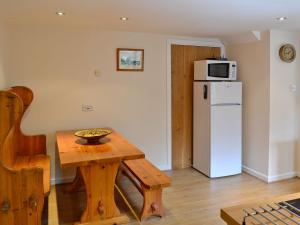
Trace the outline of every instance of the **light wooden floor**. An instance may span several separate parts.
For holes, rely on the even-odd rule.
[[[300,179],[296,178],[271,184],[267,184],[247,174],[217,179],[209,179],[196,171],[192,169],[186,169],[167,172],[172,178],[172,186],[164,190],[164,203],[166,210],[166,217],[161,219],[153,217],[143,222],[142,225],[153,225],[151,224],[163,225],[226,225],[219,217],[219,212],[220,208],[238,204],[243,202],[260,200],[264,198],[293,193],[300,192]],[[75,194],[67,194],[63,192],[63,188],[67,185],[58,185],[52,188],[48,203],[48,209],[45,214],[43,220],[49,225],[70,225],[74,222],[79,219],[81,212],[85,205],[85,197],[84,192],[79,192]],[[135,209],[141,207],[142,199],[140,194],[130,182],[125,178],[121,184],[122,189]],[[117,194],[116,199],[121,211],[128,214],[130,218],[130,225],[136,225],[141,224],[136,221],[119,194]]]

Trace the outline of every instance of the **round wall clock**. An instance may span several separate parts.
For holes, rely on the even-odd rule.
[[[296,51],[293,45],[289,44],[286,44],[282,46],[281,47],[279,50],[279,55],[282,61],[290,63],[293,62],[296,57]]]

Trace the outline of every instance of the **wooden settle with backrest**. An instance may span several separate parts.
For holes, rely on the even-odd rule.
[[[46,154],[46,137],[43,135],[31,136],[27,136],[23,134],[20,127],[23,115],[33,99],[33,93],[29,88],[21,87],[14,87],[7,91],[0,91],[0,224],[11,225],[40,225],[42,212],[44,203],[44,197],[50,193],[50,158]]]
[[[139,215],[141,221],[147,217],[154,215],[162,217],[165,215],[165,212],[162,201],[162,189],[171,185],[171,181],[170,177],[165,174],[144,158],[141,159],[128,160],[124,160],[120,167],[120,171],[130,179],[140,192],[143,196],[144,200],[143,201],[143,207]]]

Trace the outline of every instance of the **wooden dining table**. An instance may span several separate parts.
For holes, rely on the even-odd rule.
[[[116,204],[114,194],[114,187],[118,169],[122,160],[136,159],[145,157],[144,153],[132,144],[127,141],[122,135],[115,131],[95,144],[88,144],[86,140],[74,136],[75,130],[70,130],[68,131],[59,131],[56,133],[57,147],[61,168],[77,168],[77,173],[73,182],[69,187],[69,191],[72,191],[78,188],[83,184],[85,188],[87,203],[84,212],[82,213],[80,221],[79,221],[74,224],[78,225],[115,224],[123,224],[129,222],[128,216],[124,214],[121,214]]]

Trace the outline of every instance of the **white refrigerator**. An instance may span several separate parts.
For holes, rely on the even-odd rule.
[[[193,112],[193,168],[212,178],[234,175],[241,173],[242,163],[242,82],[202,82],[194,81]]]

